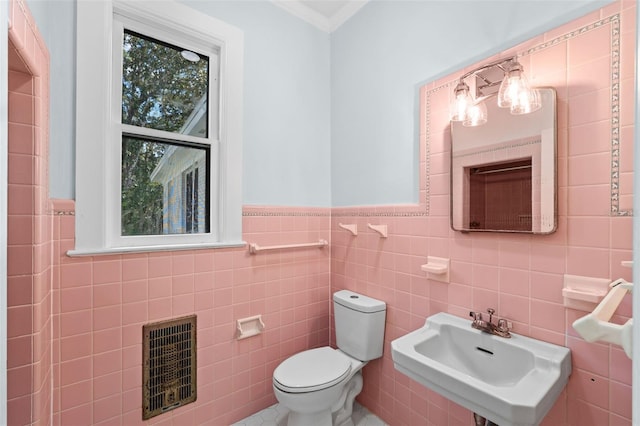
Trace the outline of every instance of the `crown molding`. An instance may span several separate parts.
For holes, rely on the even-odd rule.
[[[333,32],[349,19],[357,13],[370,0],[350,0],[329,20],[331,25],[330,31],[328,32]]]
[[[366,4],[370,0],[348,0],[345,4],[339,11],[330,18],[314,10],[299,0],[272,0],[272,3],[285,10],[295,16],[313,25],[317,28],[325,32],[330,33],[334,31],[350,18]]]

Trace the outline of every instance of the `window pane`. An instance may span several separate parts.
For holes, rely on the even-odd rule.
[[[209,157],[207,148],[175,145],[123,136],[122,157],[122,179],[121,183],[122,197],[121,221],[122,223],[122,236],[201,233],[208,233],[209,200],[207,172]]]
[[[129,31],[125,31],[123,44],[122,123],[137,126],[208,138],[208,102],[209,58]]]

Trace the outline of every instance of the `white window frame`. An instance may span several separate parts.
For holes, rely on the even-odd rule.
[[[95,2],[81,1],[77,4],[76,166],[76,234],[75,249],[68,252],[69,256],[75,256],[143,251],[172,250],[217,247],[242,246],[242,161],[243,33],[237,28],[176,2],[158,2],[149,8],[148,3],[118,0]],[[121,67],[121,21],[126,28],[160,40],[183,46],[186,40],[190,48],[200,53],[217,50],[219,55],[219,97],[218,134],[212,135],[214,140],[211,144],[211,169],[206,171],[210,182],[210,233],[145,236],[121,236],[120,221],[121,179],[121,140],[123,128],[127,126],[121,124],[121,83],[117,66]]]

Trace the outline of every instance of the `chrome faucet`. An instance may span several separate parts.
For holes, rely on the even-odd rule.
[[[492,308],[488,308],[486,312],[490,315],[488,321],[483,320],[482,313],[471,311],[469,315],[473,318],[471,326],[479,330],[502,337],[507,338],[511,338],[510,329],[511,324],[505,318],[498,319],[497,325],[493,323],[492,318],[496,311]]]

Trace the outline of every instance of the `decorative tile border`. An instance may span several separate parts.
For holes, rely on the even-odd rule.
[[[331,213],[329,209],[325,212],[308,212],[310,211],[288,212],[284,211],[280,212],[267,211],[243,212],[242,216],[245,217],[330,217]]]
[[[581,35],[605,25],[611,25],[611,74],[610,78],[611,94],[611,128],[610,132],[611,138],[611,195],[610,199],[611,205],[610,210],[612,216],[633,216],[632,210],[619,210],[620,177],[619,173],[620,155],[620,14],[615,14],[559,36],[551,40],[538,44],[515,56],[522,57],[535,53]],[[452,91],[458,80],[454,79],[426,92],[426,105],[430,105],[430,96],[438,90],[446,89]],[[429,152],[429,146],[430,136],[427,129],[426,142],[427,147],[424,151]],[[429,124],[427,115],[427,125]]]
[[[583,34],[591,30],[599,28],[610,23],[611,29],[611,117],[611,206],[610,211],[612,216],[633,216],[632,210],[619,210],[620,183],[619,178],[620,150],[620,14],[615,14],[565,34],[547,42],[543,43],[528,50],[525,54],[530,54],[555,45],[561,42]]]
[[[275,216],[288,217],[299,217],[303,216],[314,217],[344,216],[349,217],[408,217],[429,216],[430,186],[430,141],[432,136],[430,128],[431,120],[431,96],[442,89],[451,91],[458,80],[456,78],[437,87],[425,91],[423,116],[419,119],[425,121],[426,127],[423,143],[424,157],[426,164],[424,175],[420,177],[425,189],[424,200],[417,205],[393,206],[365,206],[322,208],[311,207],[309,208],[273,206],[245,206],[242,213],[243,217],[271,217]],[[633,214],[632,210],[619,210],[619,203],[620,125],[620,14],[615,14],[607,17],[534,46],[515,56],[520,57],[529,55],[554,46],[560,43],[606,25],[611,25],[611,180],[611,216],[629,216]],[[58,216],[75,215],[74,209],[53,209],[53,214]],[[421,184],[419,190],[423,190]]]
[[[268,206],[244,205],[242,211],[242,216],[245,217],[331,217],[331,207],[308,207],[294,206],[290,207],[280,206]]]
[[[262,207],[251,206],[243,208],[242,217],[327,217],[331,217],[331,208],[301,207],[293,207],[289,208],[285,207]],[[48,212],[54,216],[75,216],[75,211],[73,206],[58,206],[54,205]]]

